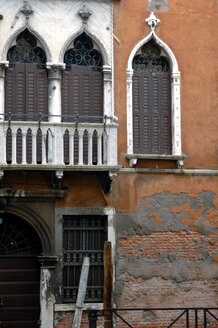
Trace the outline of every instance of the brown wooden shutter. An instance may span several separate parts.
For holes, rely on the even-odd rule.
[[[171,117],[170,94],[170,75],[168,72],[154,73],[139,71],[135,71],[133,77],[133,147],[134,153],[147,154],[171,154]]]
[[[18,63],[12,68],[8,68],[6,71],[6,82],[5,80],[6,86],[5,90],[6,96],[6,113],[12,112],[10,113],[15,114],[17,115],[12,119],[16,120],[25,120],[24,116],[22,115],[25,113],[24,110],[26,106],[25,87],[26,83],[25,82],[25,64],[22,64]]]
[[[48,91],[47,74],[46,70],[37,68],[37,64],[17,63],[12,67],[6,69],[5,89],[6,109],[6,113],[12,112],[12,120],[19,121],[37,121],[39,118],[38,113],[47,114],[48,112]],[[21,130],[17,134],[17,163],[22,163],[22,134]],[[28,134],[27,157],[28,163],[31,162],[32,152],[30,145],[31,143],[31,134],[29,130]],[[11,146],[8,147],[7,154],[7,161],[11,162]],[[38,141],[38,162],[41,162],[40,147],[40,141]],[[47,122],[47,116],[42,119]],[[11,138],[8,139],[11,143]]]
[[[103,116],[103,89],[102,72],[99,71],[92,67],[86,66],[72,66],[70,71],[65,71],[63,75],[63,81],[62,85],[63,89],[62,96],[62,115],[74,115],[78,114],[84,116]],[[94,119],[86,118],[84,119],[80,119],[80,121],[93,122],[99,122],[101,119]],[[66,121],[75,121],[75,116],[74,119],[65,117],[63,120]]]
[[[48,94],[47,73],[45,69],[39,69],[36,64],[30,64],[16,63],[13,68],[8,68],[6,71],[6,86],[5,90],[6,98],[6,113],[10,112],[17,115],[12,117],[14,121],[21,120],[23,121],[28,120],[32,121],[34,120],[38,120],[38,113],[41,112],[44,114],[48,114]]]
[[[6,107],[5,109],[6,113],[10,113],[8,112],[14,113],[15,107],[14,105],[15,101],[15,87],[16,83],[15,78],[16,74],[15,73],[15,69],[13,68],[8,68],[6,69],[5,84],[5,103]]]

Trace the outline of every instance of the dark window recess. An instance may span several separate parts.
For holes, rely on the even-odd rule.
[[[136,55],[133,61],[133,67],[134,71],[133,78],[133,150],[135,154],[171,154],[171,93],[169,65],[166,58],[160,55],[160,49],[151,41],[142,47],[142,54]]]
[[[83,259],[87,255],[90,259],[90,266],[86,296],[85,301],[88,302],[103,302],[104,273],[103,254],[104,243],[107,239],[107,220],[106,216],[100,216],[64,216],[63,233],[63,302],[75,302],[77,297],[79,283]]]
[[[6,69],[5,88],[6,114],[12,113],[11,119],[18,121],[35,121],[39,120],[39,113],[47,115],[48,113],[48,91],[47,72],[45,68],[46,58],[44,51],[41,48],[37,47],[37,42],[33,35],[27,30],[19,34],[16,41],[16,45],[11,47],[8,52],[7,58],[10,64],[8,69]],[[42,119],[47,121],[47,116],[43,116]],[[9,117],[6,115],[6,119]]]

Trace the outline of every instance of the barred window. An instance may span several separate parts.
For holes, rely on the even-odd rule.
[[[99,215],[92,216],[84,215],[71,215],[69,216],[65,215],[63,225],[63,302],[75,302],[77,297],[79,283],[83,259],[86,256],[90,258],[90,265],[85,302],[103,302],[104,271],[103,255],[104,243],[107,239],[107,217]]]

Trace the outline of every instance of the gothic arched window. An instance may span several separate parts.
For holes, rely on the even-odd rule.
[[[77,114],[79,115],[79,122],[102,122],[103,110],[103,85],[102,62],[103,64],[102,56],[90,37],[85,33],[83,33],[75,39],[73,47],[66,51],[64,58],[64,62],[66,63],[66,69],[63,75],[62,109],[63,121],[74,121]]]
[[[5,89],[6,101],[6,113],[12,113],[12,119],[18,121],[23,121],[27,120],[32,121],[39,119],[39,112],[46,115],[42,118],[47,121],[48,105],[48,96],[47,73],[45,66],[46,60],[46,56],[42,48],[38,46],[36,38],[26,29],[17,36],[16,40],[16,44],[9,49],[7,56],[9,63],[9,67],[6,71],[6,85]]]
[[[171,96],[170,73],[170,66],[166,57],[161,54],[161,49],[152,38],[150,41],[143,45],[135,56],[132,63],[133,73],[133,153],[138,154],[171,154],[172,150],[171,137]]]

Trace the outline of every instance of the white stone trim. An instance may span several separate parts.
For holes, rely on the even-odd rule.
[[[127,111],[127,154],[133,154],[133,119],[132,114],[133,110],[132,99],[132,78],[133,74],[132,63],[134,57],[138,50],[147,42],[152,38],[154,39],[159,46],[163,49],[167,56],[170,62],[171,76],[172,81],[171,84],[171,117],[172,125],[171,123],[172,139],[172,155],[182,156],[181,143],[181,110],[180,87],[180,73],[178,69],[178,64],[176,59],[171,49],[158,37],[153,28],[149,35],[139,42],[133,49],[129,57],[128,61],[128,65],[126,73]]]
[[[104,65],[103,68],[103,105],[104,115],[111,116],[115,115],[114,114],[113,109],[113,94],[112,75],[112,70],[111,66]]]
[[[40,319],[41,322],[40,327],[43,328],[53,328],[53,321],[54,309],[53,309],[55,301],[55,296],[50,293],[48,293],[49,283],[50,285],[51,274],[50,269],[41,267],[40,272],[41,270],[40,277],[40,306],[41,304]]]
[[[5,106],[5,68],[9,66],[9,62],[7,61],[0,61],[0,121],[2,121],[4,120]]]

